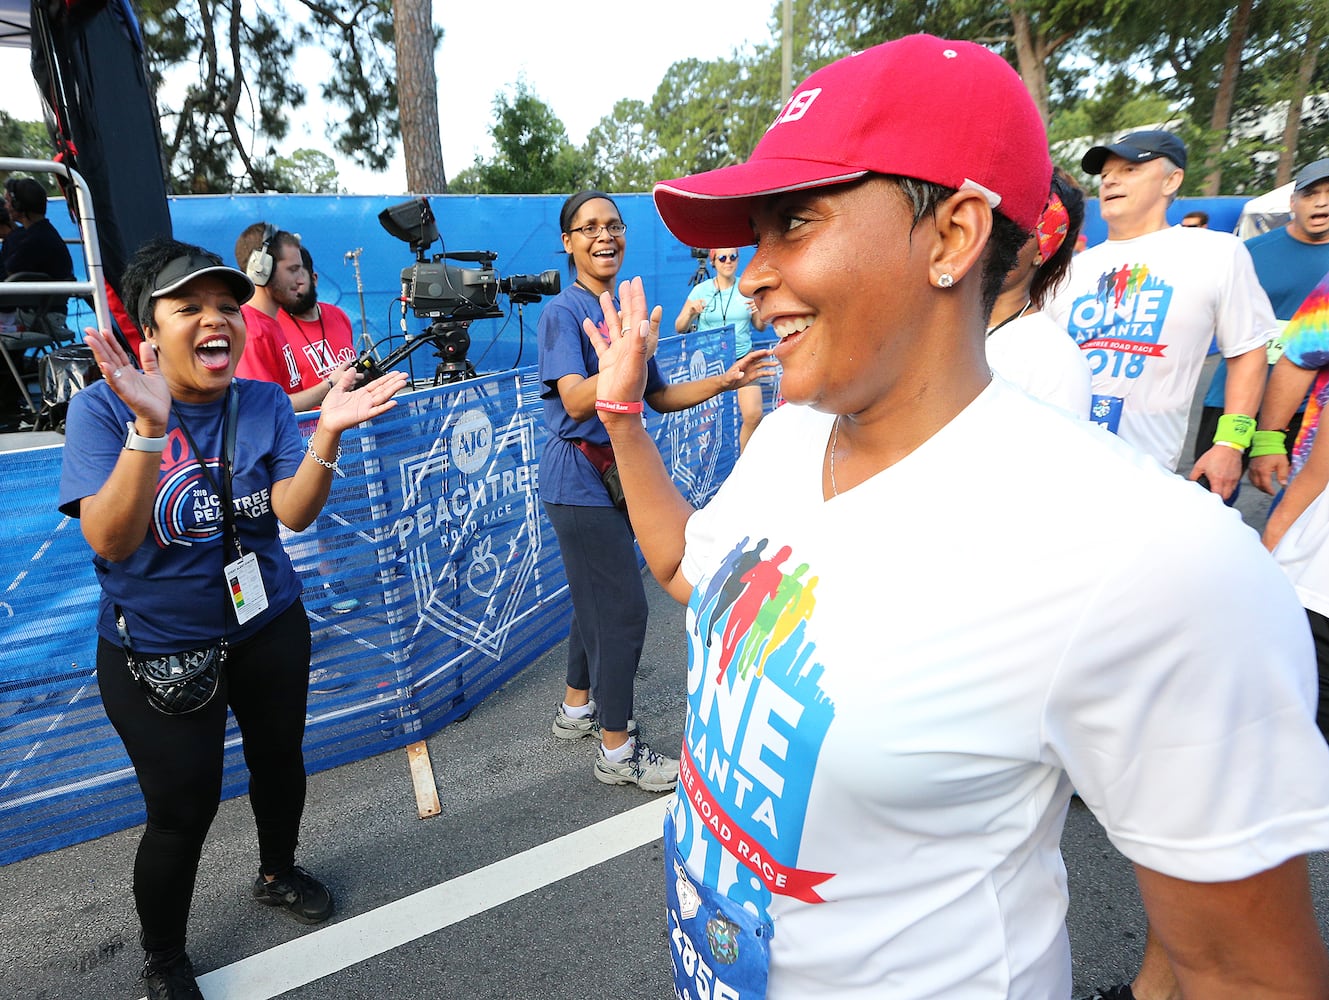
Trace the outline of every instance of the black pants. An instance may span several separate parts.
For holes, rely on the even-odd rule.
[[[310,629],[303,605],[298,600],[253,637],[231,648],[218,694],[205,708],[186,716],[168,716],[153,709],[129,673],[121,646],[99,639],[97,658],[98,682],[105,710],[130,756],[146,804],[147,820],[135,860],[133,889],[146,951],[167,955],[184,949],[190,905],[203,842],[219,805],[222,784],[224,735],[229,704],[242,734],[244,755],[250,775],[249,795],[258,830],[260,870],[272,875],[293,865],[305,795],[305,774],[302,750],[311,649]]]
[[[623,732],[633,714],[633,688],[646,633],[648,607],[636,553],[635,541],[627,516],[614,507],[561,505],[545,502],[544,507],[557,536],[573,605],[566,682],[571,688],[591,691],[603,729]]]

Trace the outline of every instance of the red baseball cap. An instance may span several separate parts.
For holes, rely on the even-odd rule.
[[[655,206],[668,229],[682,242],[696,248],[753,244],[750,220],[752,198],[849,182],[871,173],[899,175],[955,188],[979,189],[990,203],[1022,228],[1032,231],[1048,199],[1052,168],[1044,124],[1021,78],[1004,59],[981,45],[920,34],[881,44],[823,67],[800,85],[745,163],[655,184]]]

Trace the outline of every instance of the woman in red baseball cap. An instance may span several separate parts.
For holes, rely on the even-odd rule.
[[[1326,995],[1329,961],[1318,937],[1302,854],[1329,846],[1329,752],[1313,723],[1314,689],[1302,613],[1257,540],[1200,492],[1091,423],[1068,418],[990,375],[983,340],[995,296],[1048,201],[1051,167],[1043,125],[1025,87],[1006,61],[978,45],[918,35],[880,45],[819,70],[796,90],[747,163],[656,185],[655,203],[673,235],[690,246],[756,245],[738,286],[776,334],[788,403],[763,420],[718,496],[697,512],[678,494],[637,412],[657,324],[638,278],[619,287],[620,315],[603,295],[607,337],[585,325],[599,362],[596,405],[613,446],[640,547],[659,582],[688,608],[688,705],[676,798],[665,829],[668,937],[678,995],[789,998],[1066,998],[1072,990],[1060,832],[1074,789],[1135,865],[1149,916],[1177,962],[1186,995]]]

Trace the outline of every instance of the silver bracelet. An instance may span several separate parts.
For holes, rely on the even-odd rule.
[[[317,463],[335,474],[339,472],[338,462],[342,456],[342,450],[339,444],[337,448],[336,456],[332,462],[325,461],[316,451],[311,441],[308,451],[309,456],[314,459]]]

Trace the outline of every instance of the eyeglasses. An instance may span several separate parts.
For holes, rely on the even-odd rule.
[[[716,256],[715,259],[718,262],[737,262],[739,258],[738,254],[728,255],[721,254]]]
[[[627,226],[621,222],[614,222],[604,226],[597,224],[588,224],[581,227],[572,228],[567,232],[579,232],[591,239],[598,237],[602,230],[607,231],[611,237],[620,237],[625,233]]]

